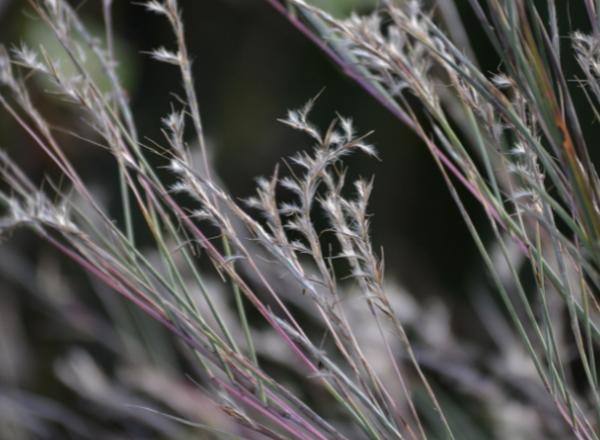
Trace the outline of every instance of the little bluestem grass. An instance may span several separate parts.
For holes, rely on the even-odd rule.
[[[296,153],[289,161],[291,176],[259,178],[255,197],[237,201],[218,183],[211,166],[185,38],[181,9],[175,0],[144,2],[145,9],[167,19],[175,35],[176,49],[157,48],[148,55],[179,69],[185,94],[162,120],[164,139],[148,146],[136,127],[126,92],[121,87],[113,57],[110,2],[105,0],[106,42],[90,34],[74,9],[62,0],[30,2],[64,48],[68,60],[54,60],[42,49],[0,47],[0,103],[62,172],[60,185],[50,180],[40,190],[7,153],[1,153],[3,188],[0,198],[7,212],[0,224],[5,235],[23,226],[30,229],[171,332],[185,348],[211,400],[235,425],[210,426],[142,404],[132,406],[230,438],[229,430],[254,438],[255,433],[274,439],[387,439],[466,438],[460,412],[443,403],[443,394],[421,365],[468,385],[473,376],[466,357],[451,367],[416,352],[411,338],[436,346],[425,323],[403,315],[403,308],[413,307],[413,318],[436,311],[417,307],[385,282],[383,253],[372,248],[368,207],[374,180],[358,178],[349,192],[342,160],[347,154],[377,155],[368,135],[357,135],[351,119],[338,115],[325,131],[309,122],[315,98],[280,121],[312,138],[313,150]],[[482,301],[478,303],[503,356],[486,366],[491,372],[478,398],[490,408],[492,430],[497,438],[531,438],[532,429],[559,414],[576,439],[598,439],[600,416],[595,348],[599,338],[596,293],[600,287],[600,184],[580,125],[584,119],[574,106],[560,57],[574,55],[583,71],[593,116],[598,116],[599,40],[597,4],[586,2],[593,33],[571,35],[573,54],[562,54],[554,3],[548,2],[548,23],[543,22],[533,2],[516,0],[470,4],[502,62],[499,72],[482,72],[468,50],[459,49],[417,1],[397,6],[386,0],[373,15],[339,20],[301,0],[268,1],[328,54],[343,69],[420,137],[436,162],[480,252],[511,321],[512,329]],[[52,126],[32,102],[27,80],[33,74],[48,78],[52,94],[74,107],[118,165],[124,226],[117,226],[64,152]],[[546,409],[510,430],[504,411],[515,407],[508,392],[492,379],[501,366],[511,366],[542,388],[556,411]],[[262,367],[267,357],[288,358],[289,366],[327,392],[343,416],[343,423],[330,421]],[[98,387],[85,386],[96,370],[89,358],[72,355],[72,370],[64,363],[56,372],[88,398],[100,402]],[[484,242],[455,185],[464,186],[482,205],[494,236],[493,245]],[[131,325],[119,305],[112,306],[114,325],[128,351],[145,351],[122,330]],[[152,253],[137,245],[133,211],[139,211],[153,239]],[[96,57],[112,87],[102,91],[85,65],[85,56]],[[578,388],[566,365],[574,355],[583,363],[585,389]],[[300,309],[318,323],[326,337],[315,337],[297,316]],[[436,348],[451,346],[456,357],[463,352],[447,326]],[[167,176],[147,159],[151,153],[166,159]],[[249,308],[269,328],[261,333],[249,318]],[[148,346],[152,345],[151,327],[138,322]],[[349,272],[342,281],[334,268],[341,259]],[[538,432],[538,438],[560,438],[562,430]],[[523,266],[535,280],[533,289],[524,282]],[[572,332],[573,348],[563,340],[564,328]],[[316,228],[316,213],[326,219],[326,228]],[[197,261],[210,260],[214,269],[210,274]],[[223,297],[231,297],[235,312],[223,306]],[[282,190],[292,195],[291,201],[278,202]],[[63,63],[72,63],[76,73],[65,73]],[[98,296],[109,303],[99,286]],[[160,364],[160,351],[151,351]],[[154,399],[166,404],[166,395]]]

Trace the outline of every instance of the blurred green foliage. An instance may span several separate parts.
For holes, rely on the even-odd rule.
[[[78,74],[73,64],[69,62],[60,62],[68,59],[68,55],[47,24],[41,20],[26,20],[21,39],[31,48],[37,51],[41,47],[52,61],[58,61],[57,67],[61,69],[65,75],[72,76]],[[130,94],[135,92],[139,71],[138,59],[134,50],[128,42],[122,37],[120,33],[116,33],[113,43],[114,49],[114,58],[118,66],[117,71],[122,85]],[[74,36],[79,51],[87,63],[83,65],[100,91],[107,92],[111,89],[108,78],[102,71],[101,65],[91,51],[78,36]],[[84,18],[87,29],[93,35],[102,35],[105,31],[100,21],[88,16],[88,20]],[[34,77],[40,84],[43,89],[48,88],[49,84],[41,74]]]
[[[375,7],[377,3],[377,0],[312,0],[311,3],[337,17],[344,17],[348,15],[353,11],[363,11]]]

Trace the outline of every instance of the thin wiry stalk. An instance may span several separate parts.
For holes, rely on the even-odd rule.
[[[333,123],[325,139],[306,121],[310,104],[295,118],[290,116],[289,122],[313,136],[318,144],[312,156],[307,154],[294,158],[307,171],[303,182],[282,181],[289,190],[297,185],[300,204],[294,219],[282,223],[281,215],[297,210],[294,206],[278,207],[274,193],[277,180],[262,186],[272,221],[271,233],[278,237],[277,241],[212,182],[208,168],[205,178],[194,171],[183,137],[185,113],[175,111],[165,121],[172,160],[171,168],[180,181],[169,191],[149,165],[137,143],[137,133],[120,119],[128,111],[115,107],[116,98],[106,99],[95,85],[69,38],[76,15],[69,7],[51,3],[44,6],[35,4],[36,9],[51,26],[82,77],[66,78],[46,55],[43,63],[36,62],[36,55],[25,47],[15,52],[19,65],[50,77],[61,95],[86,112],[89,123],[102,138],[118,162],[120,171],[153,236],[162,261],[162,274],[136,249],[130,224],[123,235],[106,217],[101,216],[110,238],[105,238],[101,230],[83,217],[82,222],[90,236],[83,235],[62,217],[25,211],[9,195],[3,196],[14,217],[3,224],[6,229],[25,224],[35,225],[41,235],[155,317],[190,345],[200,363],[221,392],[235,395],[297,437],[324,439],[320,429],[339,439],[344,438],[314,413],[257,369],[257,357],[247,336],[250,363],[244,358],[233,337],[213,306],[209,306],[225,338],[221,339],[207,323],[189,292],[184,276],[173,259],[168,240],[175,241],[175,249],[183,249],[191,239],[201,246],[214,262],[218,271],[226,273],[268,321],[348,412],[369,438],[403,438],[389,412],[382,409],[381,400],[393,403],[362,351],[340,304],[339,288],[311,220],[312,203],[317,200],[331,215],[332,225],[345,250],[339,257],[351,260],[354,273],[374,312],[374,293],[386,314],[390,313],[383,291],[381,267],[374,256],[368,237],[366,206],[371,185],[358,183],[359,198],[356,202],[344,200],[340,192],[344,182],[333,177],[330,168],[352,149],[360,149],[373,155],[373,148],[363,142],[365,137],[355,137],[350,120],[341,119],[342,133],[335,132]],[[354,380],[314,347],[256,265],[221,205],[230,210],[244,222],[267,249],[281,259],[315,300],[318,308],[353,374]],[[52,137],[47,124],[30,104],[25,86],[15,79],[10,70],[8,58],[3,56],[3,83],[11,87],[23,112],[33,119],[45,137],[37,142],[48,151],[74,184],[74,190],[95,207],[93,200]],[[147,7],[164,11],[175,28],[180,48],[177,55],[161,49],[152,53],[155,58],[180,65],[197,134],[202,138],[202,130],[191,84],[189,64],[183,48],[183,30],[175,2],[165,4],[150,2]],[[276,319],[234,268],[232,261],[240,257],[247,261],[284,312],[293,328]],[[226,249],[224,256],[194,223],[199,219],[208,219],[219,228],[235,255]],[[281,438],[275,431],[242,415],[233,402],[220,407],[240,424],[274,438]],[[185,213],[170,194],[174,191],[185,191],[203,206],[191,216]],[[5,179],[34,209],[33,186],[28,190],[6,175]],[[304,348],[318,361],[326,363],[324,375],[302,352],[288,334],[293,331],[294,338],[302,338]],[[309,275],[297,253],[311,253],[319,275]],[[309,245],[287,241],[285,228],[297,229]],[[228,385],[212,373],[205,360],[219,367],[233,385]],[[206,298],[210,297],[185,250],[187,263]],[[111,54],[95,51],[105,66],[111,65]],[[324,181],[331,195],[320,197],[319,188]],[[59,238],[52,238],[44,229],[59,231]],[[34,134],[26,121],[19,119],[22,126]],[[3,104],[18,118],[17,114],[4,99]],[[76,207],[76,214],[84,216],[83,211]],[[331,295],[324,297],[322,287]],[[411,439],[415,437],[407,424]]]
[[[454,438],[452,421],[423,368],[388,295],[383,273],[383,258],[375,254],[370,238],[367,205],[374,181],[357,180],[354,199],[344,197],[345,171],[339,167],[342,158],[354,150],[376,155],[364,136],[356,136],[351,120],[339,116],[324,134],[307,119],[314,100],[282,121],[313,138],[314,150],[293,156],[293,178],[259,179],[257,195],[245,203],[264,217],[258,221],[213,180],[180,12],[176,0],[149,1],[145,7],[168,18],[178,43],[176,53],[160,47],[150,53],[154,59],[179,66],[185,92],[185,110],[174,110],[163,120],[167,145],[161,153],[177,183],[169,187],[145,157],[124,91],[119,84],[113,52],[110,0],[104,1],[107,49],[86,31],[76,12],[61,0],[30,2],[62,44],[78,74],[69,78],[42,48],[39,54],[21,45],[11,57],[0,47],[0,82],[11,94],[0,95],[0,102],[60,169],[72,187],[68,192],[51,185],[59,203],[50,203],[48,194],[36,188],[4,153],[1,175],[10,190],[0,193],[7,215],[0,224],[4,231],[27,226],[173,332],[187,344],[215,390],[217,405],[238,424],[270,438],[346,439],[339,431],[260,369],[259,350],[242,301],[244,295],[303,369],[328,391],[363,437],[374,439],[426,439],[430,434],[393,347],[396,338],[430,399],[448,438]],[[338,20],[300,0],[267,0],[422,139],[434,157],[542,383],[576,438],[597,440],[600,414],[594,347],[600,340],[600,311],[593,295],[600,287],[600,185],[561,64],[560,37],[554,1],[548,1],[549,24],[543,23],[532,0],[488,1],[486,13],[476,0],[470,3],[502,61],[502,71],[493,76],[480,71],[472,56],[466,56],[415,1],[401,9],[384,0],[384,9],[371,16]],[[50,79],[57,95],[77,108],[114,157],[121,176],[121,196],[126,218],[124,233],[109,219],[62,150],[49,125],[32,103],[25,80],[15,75],[10,64]],[[276,284],[261,270],[245,236],[248,232],[290,277],[288,290],[301,289],[313,303],[310,311],[329,335],[331,352],[325,352],[304,330]],[[333,259],[346,260],[363,308],[380,335],[379,348],[387,358],[405,401],[392,394],[377,370],[343,300],[350,294],[334,270]],[[573,34],[573,48],[593,97],[600,102],[597,5],[585,1],[594,31],[593,35]],[[197,248],[213,262],[216,273],[231,282],[241,333],[222,317],[212,292],[194,260]],[[449,174],[454,175],[482,204],[493,233],[494,245],[507,269],[503,275],[480,231],[470,217]],[[583,364],[590,397],[577,392],[567,369],[569,352],[556,317],[561,311],[568,317],[576,354]],[[78,34],[104,67],[112,85],[109,94],[102,92],[87,69],[72,35]],[[141,211],[160,262],[155,264],[136,247],[131,211],[135,203]],[[508,247],[512,239],[529,262],[536,286],[528,287]],[[190,116],[205,169],[198,173],[183,132]],[[70,200],[74,194],[95,210],[99,218],[99,226],[85,216],[86,209]],[[324,214],[330,228],[321,232],[314,225],[315,211]],[[203,221],[220,231],[220,245],[205,234]],[[276,194],[280,187],[291,193],[295,201],[280,205]],[[191,196],[191,206],[182,206],[174,192]],[[198,289],[208,305],[202,307],[192,290]],[[333,255],[327,239],[334,240],[341,250]],[[417,115],[422,110],[428,118],[428,129]],[[422,108],[415,109],[406,95],[411,94]],[[559,309],[552,305],[554,296],[564,301]],[[600,114],[593,99],[589,100],[596,115]]]
[[[592,338],[597,338],[597,316],[589,313],[590,285],[598,287],[599,181],[588,154],[582,130],[560,62],[559,33],[554,2],[548,1],[549,32],[532,2],[515,0],[507,2],[487,1],[487,14],[475,0],[470,3],[502,60],[505,71],[491,80],[449,40],[415,1],[402,8],[386,3],[385,12],[362,18],[355,15],[343,22],[300,0],[289,0],[313,21],[320,24],[317,28],[337,58],[363,67],[361,84],[368,82],[371,91],[376,83],[386,89],[379,99],[392,95],[411,121],[410,125],[427,144],[435,158],[505,301],[542,379],[575,433],[586,438],[597,438],[597,427],[589,422],[572,387],[564,370],[565,355],[559,351],[555,329],[546,299],[550,292],[546,283],[562,297],[569,315],[578,353],[584,365],[589,386],[596,391],[596,372],[592,373]],[[519,316],[477,232],[445,171],[446,167],[459,177],[483,204],[509,267],[528,320],[527,327]],[[443,78],[434,74],[433,65],[444,70],[471,125],[471,143],[484,163],[485,179],[468,148],[449,124],[448,113],[436,89]],[[498,228],[504,229],[517,240],[530,260],[542,307],[542,319],[539,323],[516,269],[512,264]],[[589,1],[586,6],[595,30],[590,37],[577,32],[573,37],[578,62],[594,95],[598,98],[597,11]],[[431,142],[404,96],[407,91],[416,97],[430,118],[437,140]],[[560,231],[554,219],[557,214],[568,223],[575,242]],[[592,405],[598,414],[598,392],[592,391]],[[557,189],[557,197],[546,190],[549,180]],[[381,19],[387,14],[394,26],[383,26]],[[586,328],[587,346],[583,342],[579,322]],[[529,325],[534,331],[534,341],[527,334]],[[543,146],[549,144],[554,157]],[[538,356],[537,343],[545,362]],[[582,253],[581,244],[589,254]],[[515,213],[518,221],[511,220]]]
[[[183,24],[176,1],[169,1],[163,4],[155,1],[151,1],[146,4],[147,9],[156,13],[166,16],[171,24],[177,40],[178,53],[172,53],[163,48],[153,51],[152,56],[156,59],[179,66],[187,99],[187,104],[190,108],[195,131],[203,160],[205,173],[208,180],[212,181],[211,172],[207,155],[203,127],[200,115],[199,105],[194,88],[191,67],[191,61],[188,55],[185,41]],[[254,363],[258,363],[257,356],[245,311],[239,286],[235,281],[232,285],[237,308],[244,331],[247,345]],[[232,254],[229,241],[223,235],[223,244],[227,258],[231,258]],[[183,143],[179,141],[180,150],[186,155],[187,162],[191,163],[191,158]],[[183,129],[182,123],[178,129],[181,137]],[[229,264],[233,267],[235,263],[232,260]]]

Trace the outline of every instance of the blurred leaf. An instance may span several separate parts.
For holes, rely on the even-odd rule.
[[[311,0],[310,3],[330,13],[335,16],[340,17],[348,16],[353,11],[366,9],[376,7],[377,1],[375,0]]]
[[[59,66],[66,76],[77,75],[76,67],[69,60],[68,55],[47,24],[41,20],[28,20],[23,35],[23,40],[30,48],[39,53],[41,46],[53,62],[59,62]],[[117,71],[122,87],[132,94],[137,83],[138,71],[138,58],[129,44],[115,33],[114,38],[114,59],[118,61]],[[102,67],[90,48],[86,46],[82,39],[77,34],[72,37],[78,48],[85,55],[85,68],[101,91],[108,92],[111,88],[109,80],[102,70]],[[95,22],[88,19],[86,26],[91,35],[98,37],[102,48],[106,47],[104,27]],[[36,80],[44,89],[49,87],[48,81],[41,75],[35,75]]]

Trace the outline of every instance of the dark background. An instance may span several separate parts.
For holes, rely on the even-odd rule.
[[[287,169],[282,159],[311,147],[310,139],[277,121],[322,91],[310,119],[324,131],[336,114],[352,117],[359,132],[376,131],[369,139],[378,149],[380,162],[359,153],[345,159],[350,178],[376,176],[370,207],[374,248],[384,253],[387,278],[401,283],[420,304],[439,297],[448,304],[454,329],[470,341],[487,342],[469,299],[480,286],[490,284],[474,243],[430,154],[417,137],[351,79],[344,75],[322,52],[264,0],[181,0],[189,52],[193,58],[195,83],[207,140],[218,176],[235,197],[243,198],[254,194],[256,176],[270,176],[278,163],[283,174]],[[177,68],[154,61],[145,53],[161,46],[174,49],[174,38],[165,19],[147,12],[144,7],[124,1],[115,1],[113,9],[114,26],[125,88],[129,94],[141,139],[165,144],[160,122],[173,106],[179,108],[176,95],[184,96]],[[0,281],[6,306],[14,307],[32,344],[28,368],[36,371],[27,388],[59,400],[77,400],[53,381],[52,360],[63,351],[68,329],[52,319],[53,315],[30,293],[45,286],[28,286],[22,279],[34,279],[36,265],[52,251],[27,231],[14,233],[0,258]],[[105,197],[116,200],[118,178],[112,157],[100,148],[65,137],[60,141],[89,184],[101,184],[106,190]],[[0,145],[38,182],[58,174],[43,154],[5,112],[0,115]],[[0,40],[9,47],[24,40],[34,47],[49,38],[40,29],[46,25],[34,15],[28,3],[22,0],[4,1],[0,10]],[[36,103],[47,118],[58,126],[69,126],[78,116],[70,108],[34,92]],[[484,73],[498,71],[498,60],[478,27],[466,27]],[[575,8],[558,2],[565,31],[588,27]],[[90,25],[102,30],[101,2],[92,0],[80,4],[80,12]],[[473,198],[459,187],[463,201],[487,241],[487,220]],[[95,301],[87,291],[89,281],[74,281],[71,289],[93,306]],[[465,0],[457,3],[465,24],[475,20]],[[111,205],[111,216],[118,222],[123,221],[118,202]],[[368,13],[375,5],[366,1],[354,4]],[[330,5],[339,15],[349,11],[332,0]],[[100,348],[89,346],[99,359],[107,358]],[[576,74],[578,69],[568,59],[566,72]],[[79,269],[67,263],[60,270],[75,272]],[[29,268],[30,272],[17,273],[13,267]],[[144,240],[143,226],[139,226],[138,238]],[[589,128],[589,136],[594,136],[598,127]],[[584,105],[584,97],[579,93],[579,104]]]
[[[377,148],[381,162],[356,153],[346,161],[351,176],[375,177],[375,188],[371,201],[373,241],[377,250],[384,245],[387,274],[406,284],[415,295],[459,295],[465,286],[467,275],[477,263],[476,250],[430,154],[415,136],[351,79],[347,77],[312,43],[266,2],[261,0],[217,0],[209,1],[181,2],[189,51],[193,58],[195,82],[207,138],[218,174],[236,197],[246,197],[254,193],[254,178],[271,175],[277,163],[286,169],[282,159],[311,146],[309,139],[278,122],[289,109],[298,109],[323,89],[312,114],[312,121],[325,130],[337,112],[346,117],[352,117],[359,132],[375,131],[370,140]],[[141,135],[160,143],[164,140],[159,121],[178,101],[171,93],[183,95],[177,68],[154,61],[145,52],[162,46],[173,47],[174,38],[163,18],[147,12],[143,7],[120,1],[114,4],[114,27],[126,58],[122,65],[126,78],[124,86],[131,96],[133,110]],[[14,1],[2,13],[2,39],[7,45],[19,43],[23,34],[35,36],[30,44],[35,48],[37,28],[45,25],[39,20],[31,20],[33,13],[25,2]],[[88,145],[72,149],[84,166],[89,156],[99,158],[85,176],[102,175],[103,182],[113,182],[116,191],[117,180],[108,158]],[[80,8],[82,15],[102,29],[100,1],[89,1]],[[45,158],[28,156],[26,166],[40,173],[46,164]],[[13,150],[16,136],[22,143],[21,133],[14,133],[2,134],[3,147]],[[466,205],[473,205],[471,198],[466,196]],[[48,113],[54,117],[56,110],[48,109]],[[3,115],[3,124],[11,125]]]

